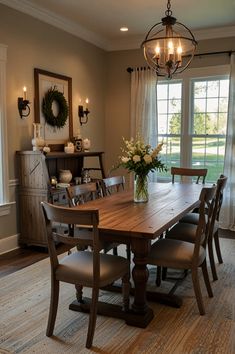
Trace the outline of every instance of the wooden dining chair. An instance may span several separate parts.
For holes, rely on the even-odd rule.
[[[92,182],[90,183],[77,185],[73,185],[66,188],[67,195],[69,204],[71,207],[79,205],[91,200],[94,200],[102,196],[102,192],[100,187],[98,186],[96,182]]]
[[[130,289],[129,276],[129,261],[123,257],[100,253],[100,243],[98,226],[99,222],[99,213],[97,209],[85,210],[81,210],[56,206],[45,202],[41,202],[44,216],[51,267],[51,289],[50,306],[48,322],[46,333],[49,337],[53,335],[58,306],[59,294],[59,283],[62,282],[70,283],[75,285],[81,283],[88,287],[92,288],[92,294],[89,318],[89,322],[86,343],[86,347],[91,348],[94,335],[97,313],[97,306],[99,293],[99,289],[122,277],[123,287],[123,303],[124,311],[128,311],[129,307],[129,293]],[[64,222],[68,224],[82,224],[90,227],[92,243],[92,252],[84,251],[75,252],[68,255],[61,259],[58,259],[55,245],[56,241],[74,247],[80,242],[76,237],[54,233],[52,229],[52,222]]]
[[[204,185],[207,173],[208,170],[205,168],[201,169],[191,168],[171,167],[172,183],[176,182],[175,181],[175,176],[180,176],[180,181],[183,182],[185,181],[184,177],[197,177],[196,180],[197,185],[201,180]]]
[[[103,195],[106,196],[111,195],[114,193],[116,193],[122,190],[124,190],[125,182],[125,177],[123,176],[111,176],[113,177],[109,177],[102,179],[101,183],[102,185]],[[130,261],[131,255],[130,245],[126,245],[126,251],[127,257]],[[115,254],[117,254],[117,248],[116,250],[114,249]]]
[[[214,243],[216,252],[219,263],[223,263],[220,246],[219,239],[219,217],[222,204],[223,200],[223,192],[225,188],[227,181],[227,177],[221,174],[217,181],[217,185],[216,194],[213,213],[212,218],[210,225],[208,237],[208,249],[209,257],[213,280],[217,280],[218,278],[215,264],[213,246],[213,241]],[[184,216],[180,221],[180,223],[192,224],[197,225],[199,221],[199,213],[192,212]],[[179,225],[179,229],[183,227]],[[184,229],[187,227],[183,225]],[[187,226],[188,229],[191,226]]]
[[[180,234],[177,228],[178,224],[172,228],[172,236],[174,232],[177,237],[168,237],[157,240],[152,246],[147,260],[148,264],[167,268],[180,269],[184,270],[186,269],[191,270],[193,286],[199,311],[201,315],[205,315],[205,310],[202,298],[202,295],[199,281],[198,268],[201,267],[205,283],[209,297],[213,297],[213,295],[209,279],[206,262],[206,247],[208,222],[212,216],[210,213],[206,221],[205,209],[210,205],[212,210],[216,190],[215,186],[208,188],[203,188],[200,195],[199,217],[199,221],[198,225],[190,229],[187,240],[180,239]],[[190,237],[194,238],[195,242],[193,243],[187,242]]]
[[[191,177],[191,183],[193,177],[196,177],[196,184],[200,184],[199,183],[201,180],[204,185],[208,169],[207,171],[206,167],[205,169],[187,168],[175,167],[171,167],[172,183],[176,182],[175,181],[175,176],[180,176],[180,181],[181,183],[185,182],[189,182],[188,178]],[[156,285],[160,287],[161,281],[161,279],[164,279],[166,275],[166,270],[162,270],[161,267],[157,267],[156,278]],[[198,212],[198,208],[196,208],[194,212]],[[165,234],[165,232],[162,236],[162,238]],[[186,176],[187,180],[185,178]]]
[[[100,185],[94,181],[90,183],[70,186],[66,188],[69,205],[71,207],[77,206],[85,203],[89,201],[94,200],[103,196],[103,192]],[[84,249],[85,248],[92,245],[92,238],[90,233],[85,231],[88,229],[83,226],[85,225],[80,225],[79,226],[77,222],[76,225],[69,225],[70,229],[70,234],[74,233],[76,237],[76,232],[79,228],[83,228],[83,233],[79,233],[79,237],[80,241],[79,243],[79,247]],[[100,244],[101,249],[103,249],[105,253],[112,249],[116,249],[118,244],[114,243],[105,242],[101,241]]]
[[[110,195],[121,190],[124,190],[125,181],[125,177],[123,176],[112,176],[114,177],[109,177],[105,178],[102,180],[103,184],[103,194],[106,195]]]

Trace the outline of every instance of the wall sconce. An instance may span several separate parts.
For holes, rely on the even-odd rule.
[[[19,113],[21,118],[24,118],[29,116],[30,112],[29,99],[28,101],[26,96],[27,90],[25,86],[23,89],[23,97],[18,97],[18,107]],[[23,113],[23,111],[26,111],[27,109],[27,113]]]
[[[82,105],[79,105],[78,108],[78,113],[80,124],[80,125],[85,124],[88,122],[88,115],[90,112],[87,108],[84,110]],[[87,97],[86,102],[87,106],[88,106],[89,101]]]

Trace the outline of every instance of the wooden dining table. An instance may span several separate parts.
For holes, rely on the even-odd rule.
[[[100,237],[105,241],[126,244],[130,244],[133,257],[134,266],[132,270],[132,276],[134,284],[134,299],[130,311],[124,312],[121,306],[99,302],[98,313],[109,316],[123,318],[129,326],[130,325],[145,328],[154,316],[153,311],[149,305],[147,300],[164,302],[164,296],[167,303],[170,302],[169,295],[156,292],[149,295],[146,290],[149,273],[147,266],[147,259],[152,241],[161,236],[163,232],[180,220],[180,218],[199,205],[199,198],[202,185],[197,184],[163,183],[149,183],[149,198],[148,202],[142,203],[135,203],[133,199],[133,190],[128,190],[121,192],[99,199],[94,200],[75,208],[84,209],[97,208],[99,211],[99,227]],[[78,311],[89,311],[89,301],[81,304],[75,300],[70,306],[70,309]]]

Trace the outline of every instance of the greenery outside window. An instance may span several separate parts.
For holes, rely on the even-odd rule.
[[[158,180],[171,179],[170,168],[173,166],[208,168],[207,182],[215,182],[223,170],[226,136],[228,106],[229,84],[229,66],[217,66],[219,67],[204,68],[187,70],[178,80],[159,80],[157,84],[157,108],[158,106],[157,119],[158,135],[155,139],[159,142],[163,140],[165,144],[162,153],[162,161],[168,166],[168,172],[158,175]]]

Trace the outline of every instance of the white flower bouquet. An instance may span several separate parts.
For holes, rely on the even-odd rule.
[[[121,166],[129,170],[134,172],[138,175],[145,176],[151,171],[153,172],[154,170],[165,171],[167,170],[165,166],[161,161],[159,157],[159,154],[162,149],[163,143],[158,144],[156,148],[152,149],[150,145],[145,145],[142,138],[138,136],[135,141],[132,137],[132,139],[128,141],[123,138],[124,146],[121,150],[123,154],[120,158],[119,166]]]
[[[146,145],[141,137],[138,135],[136,139],[126,140],[123,137],[124,146],[121,150],[123,155],[119,157],[120,161],[117,167],[121,166],[125,168],[130,172],[135,172],[134,197],[134,202],[148,202],[148,185],[147,176],[150,171],[154,172],[154,170],[167,171],[167,169],[160,159],[159,154],[162,149],[163,143],[158,144],[158,146],[153,149],[150,145]]]

